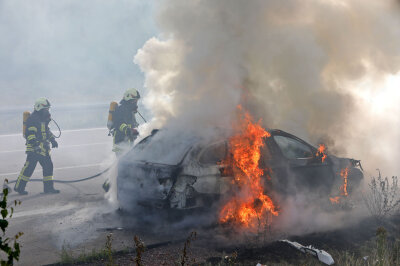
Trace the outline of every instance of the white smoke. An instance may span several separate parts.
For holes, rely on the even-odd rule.
[[[220,1],[195,1],[175,0],[161,2],[158,18],[161,34],[158,38],[152,38],[137,53],[134,60],[144,72],[147,92],[144,98],[144,105],[155,114],[149,127],[160,127],[164,125],[180,126],[197,131],[208,126],[226,126],[236,105],[241,102],[251,109],[256,118],[263,118],[264,125],[271,128],[281,128],[304,138],[314,144],[320,141],[327,143],[330,150],[338,155],[361,159],[367,169],[381,168],[396,174],[400,169],[395,163],[399,159],[400,144],[399,109],[400,95],[388,80],[395,80],[400,70],[400,20],[398,2],[387,0],[380,1],[340,0],[323,1],[319,0]]]

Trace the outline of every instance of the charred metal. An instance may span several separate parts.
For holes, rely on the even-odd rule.
[[[160,162],[155,159],[144,160],[142,159],[132,160],[132,154],[144,151],[150,147],[154,137],[162,132],[162,130],[147,137],[140,142],[120,160],[117,181],[118,198],[121,208],[128,210],[136,204],[152,208],[167,209],[188,209],[210,207],[225,195],[230,194],[232,177],[229,167],[220,163],[225,158],[229,155],[228,139],[216,139],[207,141],[194,138],[181,147],[181,154],[175,163],[168,163]],[[267,186],[265,186],[273,196],[283,199],[289,195],[311,190],[317,199],[323,195],[333,195],[342,182],[341,170],[348,167],[348,189],[350,193],[363,180],[363,173],[360,161],[348,158],[342,158],[329,154],[322,160],[317,148],[297,137],[281,130],[268,130],[271,136],[264,138],[264,145],[261,150],[260,166],[265,169],[263,179]]]

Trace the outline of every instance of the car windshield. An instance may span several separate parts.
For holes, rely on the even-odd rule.
[[[142,161],[161,164],[175,165],[179,163],[183,158],[186,153],[192,146],[194,142],[194,138],[185,136],[169,134],[162,131],[149,136],[136,145],[127,155],[128,159],[129,157],[136,161]]]

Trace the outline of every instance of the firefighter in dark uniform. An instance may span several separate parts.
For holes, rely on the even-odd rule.
[[[135,116],[137,112],[138,106],[137,104],[140,97],[139,92],[135,89],[132,88],[127,90],[124,94],[123,98],[120,103],[116,108],[113,115],[113,126],[114,130],[113,135],[113,151],[119,156],[132,146],[134,142],[138,135],[137,127],[138,125]]]
[[[139,92],[135,88],[130,88],[125,91],[123,98],[113,112],[112,121],[113,143],[113,150],[116,154],[118,158],[127,151],[133,144],[138,135],[137,129],[138,124],[135,117],[138,108],[137,103],[140,98]],[[108,179],[103,184],[103,189],[107,192],[110,188],[110,183]]]
[[[26,130],[25,134],[26,138],[26,150],[27,158],[23,168],[22,169],[15,185],[14,190],[20,194],[24,195],[28,194],[25,190],[26,185],[32,175],[37,164],[39,162],[43,169],[43,173],[44,193],[59,193],[59,190],[54,189],[53,178],[53,164],[50,155],[50,142],[52,147],[53,148],[57,148],[58,144],[48,126],[48,125],[51,120],[51,116],[49,112],[50,104],[46,98],[40,98],[35,102],[34,111],[29,117],[26,122]]]

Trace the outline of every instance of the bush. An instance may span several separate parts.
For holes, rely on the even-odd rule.
[[[20,254],[20,246],[17,240],[24,234],[21,232],[17,233],[13,238],[6,237],[6,230],[9,225],[8,219],[12,217],[14,210],[14,208],[8,205],[7,198],[9,192],[9,188],[6,185],[8,182],[7,178],[4,183],[3,190],[2,199],[0,202],[0,211],[1,215],[0,222],[0,229],[3,231],[2,236],[0,236],[0,251],[7,256],[7,260],[0,260],[1,265],[13,265],[14,259],[18,261]],[[21,202],[16,199],[12,205],[15,206],[20,205]]]
[[[398,213],[400,210],[400,190],[398,186],[397,176],[393,176],[390,183],[388,177],[383,178],[378,168],[378,177],[372,177],[369,186],[369,190],[364,196],[364,201],[370,213],[379,220],[383,219]]]

